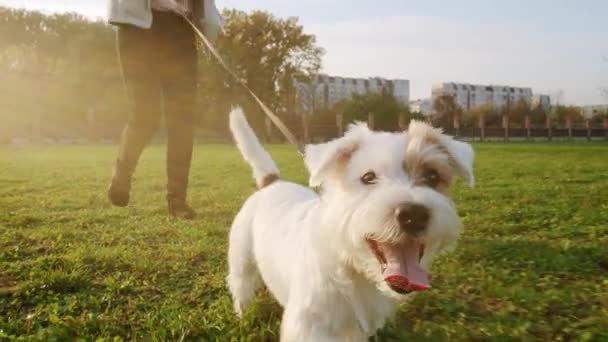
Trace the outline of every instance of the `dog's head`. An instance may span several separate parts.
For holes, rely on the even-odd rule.
[[[380,289],[392,294],[404,294],[431,287],[428,272],[432,258],[454,244],[459,234],[461,224],[454,204],[447,193],[456,176],[464,178],[471,187],[474,182],[473,171],[473,150],[468,144],[454,140],[426,123],[413,121],[405,133],[372,132],[363,123],[352,125],[343,137],[323,144],[307,146],[305,162],[310,172],[310,186],[321,186],[321,197],[324,204],[322,220],[325,236],[340,259],[375,283]]]

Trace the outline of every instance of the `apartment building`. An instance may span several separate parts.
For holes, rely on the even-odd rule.
[[[465,110],[470,110],[474,108],[486,105],[491,105],[498,108],[515,104],[522,100],[532,104],[533,93],[531,88],[525,87],[500,86],[494,85],[476,85],[472,84],[448,82],[437,85],[432,88],[432,99],[433,104],[437,98],[443,95],[448,95],[453,96],[457,104]]]
[[[582,115],[586,118],[589,118],[593,117],[597,115],[608,114],[608,105],[587,105],[581,107],[581,111]]]
[[[551,104],[550,96],[549,95],[541,94],[536,94],[532,96],[532,100],[531,104],[533,108],[540,107],[544,109],[546,109],[550,108]]]
[[[431,99],[427,98],[425,99],[421,99],[415,100],[410,102],[409,107],[409,108],[411,112],[420,113],[423,115],[427,116],[433,113],[433,103]]]
[[[355,94],[379,93],[385,91],[390,93],[401,103],[405,105],[409,104],[410,84],[409,80],[398,79],[390,80],[378,77],[370,78],[354,78],[334,76],[324,74],[320,74],[313,79],[310,83],[295,81],[298,105],[304,112],[312,112],[320,108],[332,106],[342,100],[351,98]]]

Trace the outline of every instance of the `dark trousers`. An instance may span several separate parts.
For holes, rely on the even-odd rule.
[[[119,58],[131,108],[128,122],[122,134],[119,155],[117,164],[119,171],[129,176],[133,173],[143,149],[149,142],[157,130],[162,113],[164,112],[168,138],[167,153],[168,198],[185,199],[192,156],[194,130],[195,126],[194,112],[197,84],[197,58],[194,32],[184,19],[169,12],[154,12],[153,26],[148,30],[127,25],[119,26],[117,34],[117,45]]]

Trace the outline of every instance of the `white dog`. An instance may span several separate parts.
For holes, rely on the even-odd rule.
[[[446,193],[455,175],[463,176],[471,186],[474,180],[472,172],[473,152],[470,145],[456,141],[423,122],[412,121],[406,133],[371,132],[364,123],[352,125],[344,136],[324,144],[308,145],[305,152],[305,162],[310,174],[310,186],[320,188],[320,194],[304,186],[280,180],[278,169],[253,132],[240,109],[234,109],[230,117],[230,126],[237,144],[244,158],[252,167],[259,190],[248,199],[234,220],[230,233],[228,282],[236,312],[240,315],[259,287],[261,278],[269,290],[284,308],[281,330],[281,341],[364,341],[375,334],[394,313],[406,294],[431,288],[427,271],[434,256],[454,244],[460,232],[460,222],[454,204]]]

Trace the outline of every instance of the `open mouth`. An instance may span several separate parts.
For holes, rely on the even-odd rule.
[[[431,288],[428,273],[424,271],[420,265],[420,260],[424,253],[424,245],[418,241],[409,238],[397,244],[380,243],[371,239],[366,240],[380,263],[382,273],[385,281],[393,291],[402,294],[406,294],[417,291],[421,291]]]

